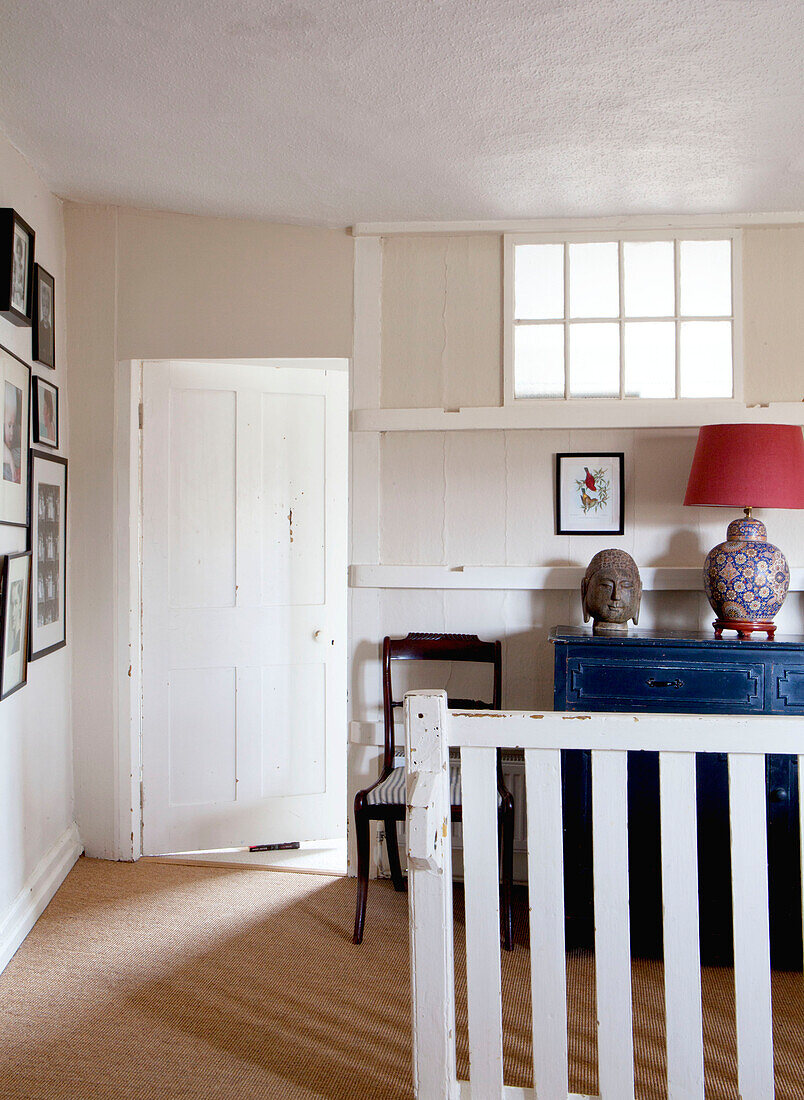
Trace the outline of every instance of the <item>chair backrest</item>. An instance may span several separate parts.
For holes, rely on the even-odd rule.
[[[396,639],[385,636],[383,643],[383,656],[382,663],[384,718],[384,769],[392,768],[395,752],[395,744],[393,714],[395,708],[401,708],[403,700],[394,697],[392,683],[391,662],[395,660],[411,660],[453,662],[468,662],[493,665],[493,688],[491,701],[449,698],[448,704],[451,708],[501,710],[502,660],[501,641],[481,641],[476,635],[411,633],[404,638]]]

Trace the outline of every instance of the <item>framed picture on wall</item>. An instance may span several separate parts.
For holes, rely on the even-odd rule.
[[[66,645],[66,581],[67,459],[39,451],[31,451],[31,500],[30,546],[32,554],[30,651],[29,659],[33,661]]]
[[[31,326],[33,317],[33,278],[35,234],[32,228],[11,208],[1,208],[0,213],[0,315],[18,325]]]
[[[624,453],[582,453],[560,453],[556,455],[556,534],[621,535],[624,531]]]
[[[0,583],[0,699],[5,699],[27,683],[28,634],[29,624],[31,561],[31,551],[5,555],[2,565],[2,579]]]
[[[34,264],[33,300],[32,355],[34,360],[51,369],[55,369],[55,286],[54,279],[40,264]]]
[[[58,388],[45,380],[34,375],[32,382],[32,415],[33,441],[53,448],[58,448]]]
[[[24,527],[28,525],[28,477],[30,382],[30,369],[27,364],[0,346],[0,403],[3,415],[3,461],[0,479],[0,523]]]

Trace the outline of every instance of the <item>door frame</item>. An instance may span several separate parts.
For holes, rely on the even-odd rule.
[[[141,775],[142,706],[142,596],[141,573],[142,551],[142,377],[148,363],[189,360],[148,358],[118,361],[115,379],[114,472],[115,490],[114,561],[115,568],[114,635],[114,734],[113,739],[115,784],[114,793],[114,859],[133,862],[141,857],[143,809]],[[351,361],[343,357],[321,358],[234,358],[230,359],[193,357],[188,361],[214,364],[301,368],[350,372]],[[343,732],[344,753],[348,751],[346,728]],[[351,513],[351,499],[346,505]]]

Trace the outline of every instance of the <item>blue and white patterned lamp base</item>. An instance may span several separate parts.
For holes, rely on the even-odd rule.
[[[780,549],[767,541],[767,530],[761,521],[748,517],[732,521],[727,528],[727,540],[712,549],[706,559],[703,572],[706,595],[718,619],[713,623],[716,637],[721,637],[723,629],[735,629],[741,637],[748,637],[754,631],[764,632],[772,639],[775,629],[773,620],[783,603],[788,591],[790,576],[788,564]]]

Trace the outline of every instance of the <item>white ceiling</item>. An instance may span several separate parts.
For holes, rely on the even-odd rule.
[[[801,210],[804,206],[803,3],[794,0],[193,0],[0,0],[0,126],[57,193],[73,199],[221,215],[340,225],[369,220],[476,219],[619,214]]]

